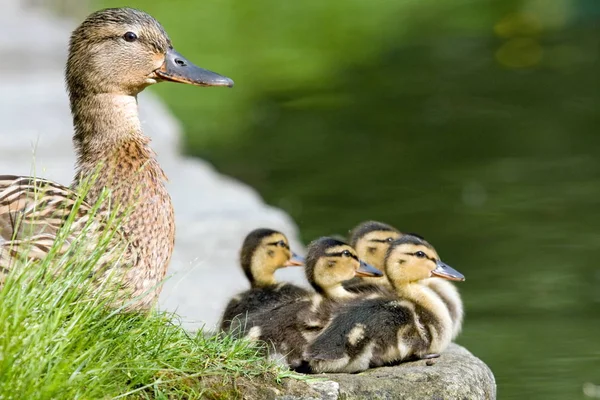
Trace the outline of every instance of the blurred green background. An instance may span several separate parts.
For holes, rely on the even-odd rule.
[[[578,399],[600,393],[600,358],[600,160],[600,1],[596,0],[251,0],[165,0],[153,1],[131,0],[128,4],[148,11],[164,24],[178,50],[199,65],[235,79],[233,90],[202,90],[180,85],[154,89],[183,123],[187,135],[184,152],[212,161],[219,170],[256,187],[268,202],[289,212],[298,224],[306,242],[320,235],[343,233],[364,219],[379,219],[406,231],[420,233],[435,245],[445,261],[468,276],[461,288],[467,312],[464,330],[458,341],[490,365],[497,378],[499,399]],[[104,0],[94,6],[124,6],[122,1]]]

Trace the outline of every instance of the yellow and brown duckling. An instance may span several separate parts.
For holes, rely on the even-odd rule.
[[[381,271],[359,258],[357,251],[351,246],[337,239],[325,237],[314,241],[308,246],[307,260],[305,269],[308,281],[315,290],[319,294],[326,298],[336,300],[344,300],[357,297],[356,293],[348,292],[342,283],[352,280],[356,277],[371,277],[374,279],[383,275]]]
[[[265,311],[307,295],[309,293],[306,289],[287,283],[276,283],[275,273],[278,269],[290,266],[304,266],[304,259],[291,251],[287,237],[283,233],[267,228],[260,228],[254,230],[247,235],[242,245],[240,256],[240,264],[250,284],[251,288],[237,295],[229,301],[223,314],[220,326],[221,330],[231,330],[233,321],[236,330],[244,325],[247,316],[256,312]]]
[[[387,251],[393,240],[400,238],[403,234],[393,226],[378,221],[368,221],[360,224],[351,231],[351,243],[358,253],[359,257],[385,272],[383,265]],[[459,293],[455,285],[446,279],[433,277],[422,282],[436,292],[449,307],[453,324],[453,340],[457,337],[461,330],[464,316],[463,304]],[[346,283],[348,291],[368,293],[393,293],[392,287],[388,279],[384,278],[357,278]]]
[[[386,297],[378,296],[349,302],[338,309],[328,327],[308,346],[305,356],[313,372],[356,372],[375,367],[415,358],[425,358],[443,351],[451,341],[453,332],[450,305],[446,304],[436,293],[423,283],[424,280],[434,277],[460,281],[464,280],[464,276],[441,261],[436,251],[429,243],[414,235],[405,235],[391,243],[385,258],[385,271],[397,295]]]
[[[105,202],[94,222],[96,232],[106,230],[105,215],[108,211],[108,204],[121,210],[130,210],[109,248],[125,248],[116,265],[125,271],[121,283],[127,298],[139,298],[134,308],[148,308],[157,297],[173,251],[175,230],[172,202],[165,186],[166,177],[149,145],[150,139],[144,135],[138,115],[137,96],[143,89],[158,82],[169,81],[201,86],[232,86],[233,82],[228,78],[195,66],[175,50],[166,32],[157,20],[142,11],[129,8],[112,8],[95,12],[86,18],[72,33],[66,70],[66,80],[75,132],[73,140],[77,157],[76,174],[71,188],[46,180],[29,177],[0,175],[0,283],[16,258],[43,259],[71,211],[79,201],[77,191],[82,182],[91,182],[91,186],[77,214],[68,243],[75,239],[89,219],[93,206],[108,189],[110,201]],[[114,255],[99,262],[114,271]],[[91,242],[100,235],[91,233]]]
[[[334,304],[338,304],[359,296],[343,290],[342,282],[351,279],[357,275],[374,276],[382,275],[380,271],[369,265],[359,260],[357,255],[353,248],[345,243],[331,238],[321,238],[312,242],[308,247],[305,268],[307,279],[316,292],[274,308],[249,316],[245,327],[247,339],[264,341],[268,344],[271,354],[280,359],[284,359],[291,368],[298,368],[303,364],[302,355],[309,341],[321,329],[328,323],[329,314]]]
[[[402,236],[401,232],[390,225],[376,221],[366,221],[356,226],[350,233],[350,245],[355,248],[360,258],[365,261],[384,272],[384,276],[380,277],[358,277],[345,283],[346,289],[351,292],[374,293],[392,293],[392,288],[385,274],[383,263],[387,251],[391,242]]]

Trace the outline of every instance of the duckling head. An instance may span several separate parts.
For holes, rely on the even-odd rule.
[[[367,276],[378,277],[382,276],[382,272],[370,265],[360,260],[355,250],[347,244],[334,238],[326,237],[315,240],[309,245],[307,251],[306,264],[305,268],[307,279],[311,285],[318,293],[326,295],[330,297],[337,291],[343,289],[341,283],[357,276]]]
[[[388,279],[395,288],[402,285],[416,282],[433,277],[438,277],[456,281],[462,281],[466,279],[462,274],[440,260],[440,258],[433,246],[423,239],[413,234],[406,234],[391,243],[385,258],[385,269]]]
[[[157,20],[142,11],[130,8],[110,8],[95,12],[86,18],[73,32],[70,40],[69,53],[66,70],[67,84],[71,98],[79,96],[83,93],[104,93],[136,95],[147,86],[162,81],[170,81],[202,86],[233,86],[233,80],[210,71],[197,67],[175,50],[166,32]]]
[[[350,234],[350,244],[356,251],[361,259],[374,266],[383,270],[384,261],[388,248],[392,242],[402,236],[401,232],[390,225],[381,222],[373,221],[367,221],[360,224],[353,229]]]
[[[289,266],[300,266],[304,265],[304,259],[291,251],[287,237],[282,233],[271,229],[263,228],[259,228],[254,230],[247,235],[243,243],[240,255],[242,269],[250,282],[252,287],[260,287],[275,284],[274,274],[277,269]]]

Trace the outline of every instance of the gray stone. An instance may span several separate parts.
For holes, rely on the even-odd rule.
[[[277,400],[338,400],[340,397],[340,387],[337,382],[324,380],[326,381],[310,381],[305,384],[303,389],[295,389],[300,393],[280,395],[275,398]],[[297,387],[301,387],[299,384]]]
[[[349,400],[378,399],[384,400],[393,399],[418,400],[422,399],[439,400],[445,399],[492,400],[496,398],[496,384],[493,374],[487,365],[464,348],[453,343],[432,365],[428,366],[426,361],[419,361],[402,364],[398,366],[372,369],[359,374],[328,374],[328,378],[340,384],[340,398]]]
[[[320,382],[309,382],[308,385],[315,391],[321,395],[321,400],[338,400],[340,393],[340,383],[333,381],[324,381]]]
[[[325,380],[317,383],[311,383],[306,387],[307,393],[284,397],[288,400],[306,400],[314,398],[314,390],[321,395],[320,399],[362,400],[496,400],[496,385],[494,377],[487,365],[464,348],[453,343],[444,353],[429,366],[425,360],[405,363],[396,366],[371,369],[358,374],[320,374],[314,376]]]

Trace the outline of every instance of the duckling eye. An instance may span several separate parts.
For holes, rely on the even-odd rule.
[[[392,237],[388,237],[386,240],[386,241],[391,243],[392,241],[393,243],[393,238]]]
[[[417,251],[415,254],[416,257],[421,258],[425,258],[426,256],[426,254],[422,251]]]
[[[282,247],[286,247],[286,243],[282,240],[278,242],[277,241],[277,246]]]
[[[348,250],[344,250],[342,253],[342,256],[346,257],[350,257],[352,256],[350,252]]]
[[[128,42],[133,42],[137,40],[138,38],[138,37],[134,32],[128,31],[130,32],[126,32],[123,36],[123,39]]]

